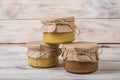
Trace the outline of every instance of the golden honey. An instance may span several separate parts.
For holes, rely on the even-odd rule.
[[[58,65],[59,59],[59,55],[60,55],[58,46],[60,45],[53,45],[52,43],[52,45],[44,43],[43,41],[32,41],[27,43],[28,49],[27,56],[28,54],[28,63],[30,66],[44,68],[53,67],[57,65]]]
[[[63,43],[72,42],[75,38],[74,32],[70,32],[62,33],[46,33],[48,32],[45,33],[44,31],[43,36],[44,40],[46,43],[53,44],[58,44]]]
[[[48,68],[46,67],[50,68],[48,67],[53,67],[57,65],[58,65],[58,60],[59,62],[58,57],[54,58],[45,58],[47,59],[43,58],[40,58],[36,59],[28,57],[28,64],[31,66],[35,67]]]

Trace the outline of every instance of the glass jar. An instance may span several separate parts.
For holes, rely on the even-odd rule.
[[[59,54],[59,50],[58,46],[60,45],[50,45],[45,43],[41,41],[32,41],[27,43],[28,49],[27,56],[28,54],[28,64],[31,66],[35,67],[39,67],[43,68],[52,67],[58,65],[59,58],[58,60],[60,53]]]
[[[76,26],[75,25],[74,21],[74,17],[66,17],[62,18],[57,18],[51,19],[53,18],[47,19],[43,19],[41,20],[43,24],[42,28],[43,34],[43,39],[45,43],[54,44],[58,44],[72,42],[75,38],[75,34],[74,34]]]
[[[74,43],[63,44],[62,49],[61,47],[62,51],[62,55],[64,60],[64,69],[69,72],[76,73],[90,73],[96,71],[98,68],[98,44],[93,42],[72,42]]]

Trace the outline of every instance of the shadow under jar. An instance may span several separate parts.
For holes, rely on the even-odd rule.
[[[43,19],[41,20],[43,24],[42,29],[43,35],[43,39],[45,43],[54,44],[59,44],[63,43],[72,42],[75,38],[75,34],[74,34],[76,27],[74,21],[74,17],[64,17],[62,18],[53,18]]]
[[[27,56],[28,54],[28,64],[33,67],[37,67],[44,68],[53,67],[57,65],[58,65],[59,59],[58,58],[60,54],[59,51],[58,45],[50,45],[45,43],[41,41],[32,41],[27,43],[28,49]]]
[[[61,50],[62,48],[62,56],[64,60],[64,69],[69,72],[76,73],[82,73],[82,74],[95,72],[98,68],[98,44],[93,42],[72,42],[74,43],[67,44],[63,44]]]

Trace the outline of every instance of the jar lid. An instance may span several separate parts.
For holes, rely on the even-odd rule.
[[[42,41],[31,41],[27,43],[27,44],[28,49],[39,49],[50,48],[48,47],[52,48],[56,48],[60,45],[54,44],[47,44]]]
[[[71,43],[63,44],[61,46],[62,54],[63,58],[71,61],[75,61],[86,62],[97,62],[98,60],[98,44],[94,42],[75,42]]]
[[[74,17],[64,17],[62,18],[52,18],[42,19],[41,21],[43,24],[42,28],[41,28],[43,32],[74,32],[76,28],[76,26],[74,22]]]
[[[44,58],[57,57],[60,55],[59,46],[57,45],[51,45],[53,44],[50,45],[45,43],[41,41],[32,41],[27,43],[28,49],[27,55],[32,58]]]
[[[83,50],[88,50],[96,48],[98,48],[98,44],[94,42],[75,42],[71,43],[63,44],[63,48],[64,46],[66,49],[69,48],[67,49],[72,48]]]

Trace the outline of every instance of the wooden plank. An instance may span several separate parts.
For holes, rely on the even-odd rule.
[[[104,53],[100,55],[107,56],[109,56],[109,60],[108,62],[106,57],[102,57],[104,58],[100,60],[99,64],[99,68],[95,73],[82,75],[74,74],[69,73],[65,71],[63,67],[62,58],[60,58],[60,65],[58,67],[50,68],[43,68],[45,69],[39,68],[33,68],[27,65],[27,59],[26,54],[27,48],[20,45],[12,47],[9,44],[8,48],[7,46],[2,47],[1,45],[0,48],[0,56],[3,56],[0,59],[0,64],[1,62],[0,69],[0,79],[3,80],[34,80],[32,79],[39,80],[39,79],[46,80],[63,80],[67,79],[72,80],[104,80],[119,80],[120,78],[120,61],[116,62],[118,61],[114,60],[115,58],[120,60],[120,58],[118,57],[117,57],[120,53],[120,49],[118,48],[103,48]],[[112,55],[110,54],[114,54],[114,56]],[[7,78],[6,76],[7,74]],[[112,60],[114,61],[111,61]]]
[[[120,18],[120,1],[118,0],[74,0],[76,1],[72,0],[71,1],[67,0],[43,0],[45,1],[41,0],[0,0],[0,19],[39,19],[43,17],[48,17],[65,16],[69,16],[71,15],[76,17],[77,18]]]
[[[100,47],[105,48],[120,48],[120,44],[116,44],[112,43],[113,44],[99,44]]]
[[[82,41],[92,41],[100,43],[120,43],[119,40],[120,42],[120,36],[118,36],[119,32],[120,32],[120,28],[119,25],[120,25],[119,21],[120,19],[78,19],[76,20],[76,24],[79,28],[80,26],[80,35],[77,36],[77,40]]]
[[[26,20],[28,21],[24,20],[0,20],[0,33],[1,31],[0,38],[1,36],[0,41],[0,43],[24,43],[28,41],[37,40],[42,40],[42,36],[40,28],[41,26],[40,20]]]
[[[26,56],[27,51],[27,47],[25,46],[0,46],[0,53],[2,54],[0,54],[2,57],[1,56],[0,60],[6,60],[7,63],[7,60],[26,60],[27,58],[27,54]],[[120,55],[119,57],[120,53],[120,48],[103,48],[102,47],[103,51],[101,54],[101,49],[99,49],[99,55],[100,61],[119,61],[120,63]],[[61,57],[60,58],[61,60]]]
[[[24,47],[27,45],[24,43],[8,43],[10,44],[6,43],[0,43],[0,47],[17,47],[15,46]],[[120,44],[116,43],[118,44],[110,43],[99,43],[99,47],[104,48],[120,48]]]
[[[79,28],[80,26],[80,33],[81,31],[80,35],[77,35],[76,37],[76,41],[92,41],[100,43],[120,43],[120,35],[118,35],[120,31],[120,26],[119,28],[120,23],[120,19],[76,19],[76,24]],[[25,43],[32,40],[42,40],[42,33],[40,29],[42,24],[41,24],[40,20],[0,20],[0,33],[1,31],[0,38],[1,36],[0,41],[0,43]]]
[[[62,69],[55,71],[57,70],[52,69],[48,70],[50,69],[39,69],[33,70],[35,69],[29,70],[19,70],[13,69],[7,70],[9,69],[5,70],[7,69],[4,70],[4,69],[0,71],[0,76],[1,74],[0,79],[3,80],[35,80],[33,79],[38,80],[40,79],[45,80],[63,80],[67,79],[72,80],[102,80],[100,79],[105,80],[119,80],[120,78],[120,72],[118,71],[98,71],[94,73],[90,74],[81,75],[69,73],[63,70],[64,69],[60,70]],[[7,74],[7,78],[6,76]]]
[[[118,67],[120,66],[120,64],[118,65],[114,64],[116,63],[109,62],[107,63],[103,63],[100,65],[104,65],[104,66],[100,67],[104,69],[102,70],[100,69],[94,73],[90,74],[81,75],[73,74],[67,72],[62,68],[57,68],[41,69],[33,69],[35,68],[29,69],[23,69],[19,68],[15,69],[17,68],[9,69],[11,68],[5,69],[0,69],[0,75],[1,75],[0,79],[3,80],[24,80],[22,79],[27,80],[34,80],[32,79],[38,80],[42,79],[43,80],[63,80],[67,79],[72,80],[118,80],[120,79],[119,74],[120,76],[120,71],[118,71],[115,66],[119,66]],[[109,67],[104,67],[106,65],[111,66],[111,65],[115,65],[111,67],[113,68],[112,69],[108,69],[106,72],[105,68],[106,69]],[[114,70],[115,68],[116,70]],[[6,76],[7,74],[7,78]]]

